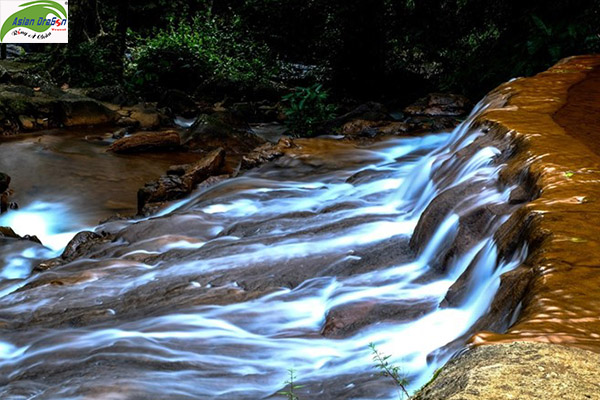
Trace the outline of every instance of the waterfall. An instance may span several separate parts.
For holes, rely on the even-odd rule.
[[[338,151],[328,157],[292,155],[194,194],[152,219],[109,222],[93,229],[108,233],[108,239],[91,247],[84,256],[42,272],[31,272],[42,259],[58,256],[61,246],[42,247],[22,242],[7,248],[0,271],[0,399],[255,399],[271,397],[283,388],[289,367],[297,372],[301,399],[397,399],[394,386],[374,373],[369,346],[371,342],[407,375],[411,391],[419,388],[462,346],[476,321],[487,312],[499,285],[500,275],[518,266],[527,254],[525,246],[509,259],[499,259],[493,237],[496,231],[520,205],[509,205],[510,193],[517,185],[500,181],[500,173],[510,152],[509,145],[486,138],[485,129],[473,121],[491,105],[485,99],[454,132],[385,140],[359,149],[331,138],[313,140]],[[0,219],[0,224],[26,225],[48,243],[63,243],[67,216],[34,206]],[[455,301],[448,301],[449,290],[459,288]]]

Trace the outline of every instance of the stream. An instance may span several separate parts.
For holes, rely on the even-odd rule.
[[[111,214],[135,210],[135,192],[143,182],[162,174],[168,165],[182,163],[186,155],[157,155],[147,158],[106,155],[100,146],[71,133],[0,143],[0,169],[12,175],[19,209],[1,216],[0,226],[11,226],[20,234],[37,235],[47,247],[24,241],[4,244],[0,261],[0,399],[92,399],[115,400],[152,399],[247,399],[280,398],[290,367],[296,371],[300,399],[398,399],[397,387],[373,368],[370,342],[407,376],[410,391],[416,391],[463,346],[474,323],[486,313],[498,288],[501,274],[516,267],[527,256],[525,247],[508,259],[499,259],[492,235],[519,205],[508,206],[512,186],[499,182],[503,149],[477,141],[485,134],[470,123],[487,105],[483,103],[453,132],[381,140],[361,147],[332,137],[298,141],[301,148],[277,161],[195,193],[152,218],[96,223]],[[43,272],[31,272],[41,261],[57,256],[76,232],[85,229],[108,233],[108,239],[91,247],[85,256]],[[440,264],[440,257],[459,236],[461,218],[477,209],[502,208],[486,221],[483,236]],[[471,188],[428,228],[427,243],[410,243],[427,208],[446,191],[459,187]],[[441,307],[447,292],[468,267],[471,271],[460,306]]]

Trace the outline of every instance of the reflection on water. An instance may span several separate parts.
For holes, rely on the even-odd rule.
[[[31,229],[20,234],[44,234],[43,228],[37,231],[37,224],[33,215],[42,209],[50,212],[55,206],[56,222],[63,224],[67,216],[74,230],[87,226],[95,226],[99,221],[115,214],[131,215],[136,213],[136,194],[138,189],[148,182],[164,174],[170,165],[196,161],[200,156],[191,154],[172,153],[136,155],[119,155],[105,151],[110,141],[103,131],[92,132],[68,131],[51,135],[33,136],[0,140],[0,171],[7,173],[12,178],[11,187],[14,191],[11,201],[17,202],[21,208],[27,209],[29,222],[23,222],[19,228],[28,229],[28,224]]]

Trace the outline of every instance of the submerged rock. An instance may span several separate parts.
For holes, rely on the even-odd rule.
[[[117,140],[110,146],[108,150],[117,153],[136,153],[156,151],[167,151],[177,149],[180,145],[180,138],[178,132],[171,130],[167,130],[169,131],[140,133],[129,136],[123,137]]]

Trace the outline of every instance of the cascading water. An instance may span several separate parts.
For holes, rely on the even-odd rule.
[[[307,385],[298,395],[308,399],[346,398],[365,399],[398,397],[393,385],[375,375],[368,346],[372,342],[408,375],[411,390],[419,389],[457,348],[440,349],[466,334],[489,307],[502,273],[520,264],[526,251],[499,262],[492,234],[509,217],[509,212],[489,219],[483,238],[449,259],[444,269],[432,268],[434,262],[460,234],[460,218],[471,210],[506,205],[513,187],[505,187],[498,181],[501,150],[489,144],[463,155],[484,134],[470,124],[484,106],[480,105],[468,120],[452,133],[386,140],[362,149],[347,147],[332,157],[291,156],[200,192],[150,220],[110,222],[95,229],[112,233],[111,240],[96,245],[83,257],[41,273],[30,274],[34,264],[59,253],[23,241],[5,251],[0,278],[0,399],[258,399],[272,396],[283,387],[288,368],[294,368],[301,384]],[[415,253],[408,244],[426,208],[443,192],[467,183],[478,190],[456,200],[450,212],[440,216],[427,241]],[[467,268],[472,269],[460,307],[439,307],[449,289]],[[0,223],[19,224],[19,218],[44,218],[45,232],[19,232],[44,235],[49,240],[50,212],[32,207],[25,213],[7,214]],[[335,138],[313,142],[336,147]]]

